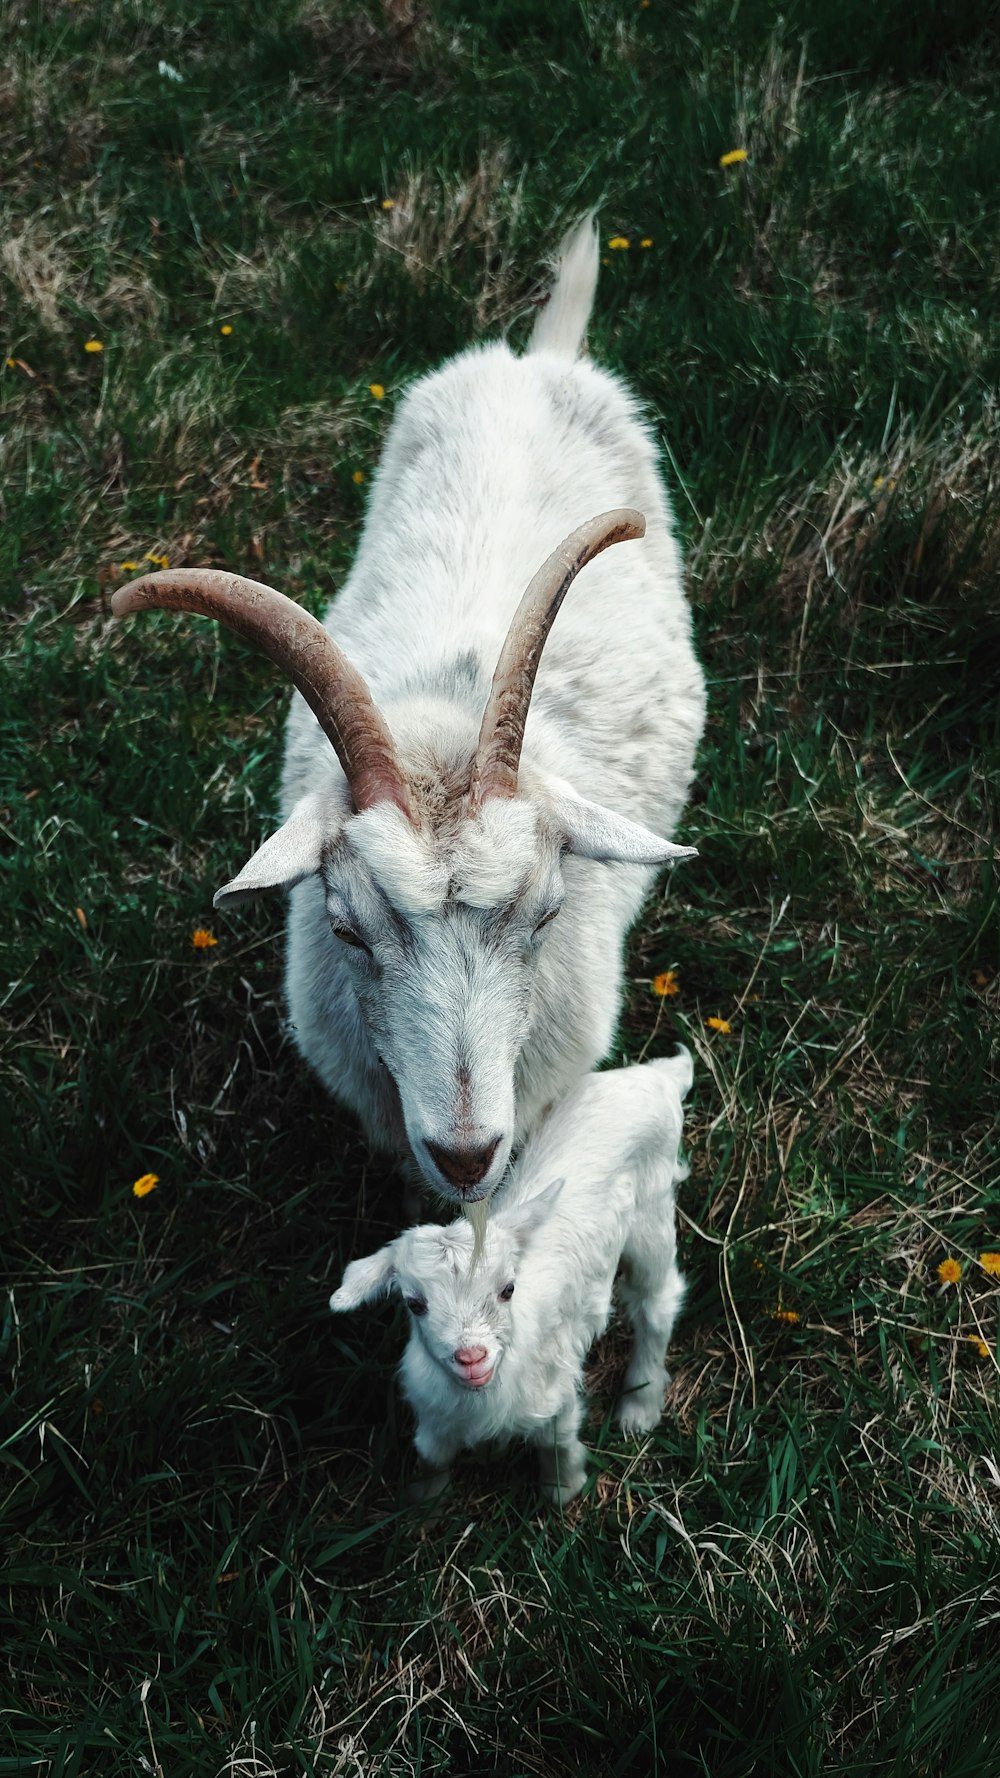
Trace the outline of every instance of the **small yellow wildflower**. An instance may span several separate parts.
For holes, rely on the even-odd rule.
[[[132,1186],[133,1195],[137,1198],[143,1198],[155,1189],[159,1182],[159,1176],[152,1172],[148,1172],[139,1177]]]
[[[705,1025],[710,1029],[726,1034],[731,1034],[731,1026],[728,1020],[716,1016],[712,1016],[705,1020]]]
[[[151,553],[146,553],[144,559],[160,569],[167,569],[169,566],[169,559],[167,555],[159,555]]]
[[[89,339],[84,344],[84,350],[88,353],[94,354],[103,352],[104,346],[102,341],[95,339]]]
[[[383,211],[390,211],[395,208],[396,200],[390,197],[385,197],[380,204]]]
[[[198,928],[192,932],[191,939],[192,947],[200,949],[205,949],[217,946],[218,940],[208,929]]]
[[[992,1251],[980,1252],[979,1262],[985,1271],[992,1276],[1000,1277],[1000,1252]]]
[[[654,977],[651,985],[653,994],[659,997],[668,997],[676,995],[680,992],[676,972],[672,971],[667,971],[659,974]]]
[[[953,1257],[948,1257],[937,1266],[937,1274],[941,1282],[947,1284],[958,1282],[962,1274],[962,1267],[960,1262]]]
[[[989,1348],[985,1342],[977,1335],[967,1335],[967,1340],[975,1346],[978,1354],[981,1358],[985,1358],[989,1356]]]
[[[134,571],[138,569],[139,565],[137,561],[128,560],[120,563],[119,567],[121,571]]]
[[[738,148],[727,152],[720,157],[719,163],[720,167],[724,168],[744,162],[748,159],[748,151],[742,148]]]
[[[785,1325],[793,1326],[800,1323],[801,1318],[798,1312],[781,1308],[777,1308],[771,1312],[773,1319]]]
[[[364,482],[365,478],[364,472],[358,468],[352,475],[352,480],[356,485],[360,485]]]
[[[220,335],[228,337],[233,333],[233,325],[227,323],[220,326]]]
[[[5,361],[7,368],[16,368],[16,363],[15,359],[11,357],[7,357]]]
[[[378,383],[374,383],[369,386],[369,392],[376,401],[384,400],[385,390],[384,386]]]
[[[640,247],[643,249],[650,249],[653,245],[653,238],[648,236],[642,238],[640,241]]]
[[[975,969],[972,973],[973,984],[979,987],[984,987],[988,985],[990,978],[986,972],[981,969]]]
[[[613,251],[627,250],[630,246],[629,238],[622,235],[617,235],[610,238],[607,243],[609,249]]]
[[[884,487],[890,492],[894,491],[896,484],[896,479],[880,476],[875,478],[872,485],[874,489],[880,490]]]

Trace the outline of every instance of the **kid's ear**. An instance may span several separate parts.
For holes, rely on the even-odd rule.
[[[299,801],[288,820],[255,852],[237,876],[216,893],[213,904],[216,908],[238,904],[262,892],[278,887],[289,888],[319,871],[323,846],[339,832],[340,818],[329,799],[315,795],[308,795]]]
[[[329,1306],[334,1312],[349,1311],[386,1293],[396,1280],[394,1244],[390,1243],[370,1256],[350,1262],[346,1268],[341,1285],[330,1299]]]
[[[514,1208],[508,1213],[502,1214],[504,1226],[513,1234],[519,1253],[523,1249],[536,1230],[541,1227],[551,1214],[566,1182],[561,1177],[546,1186],[532,1198]]]

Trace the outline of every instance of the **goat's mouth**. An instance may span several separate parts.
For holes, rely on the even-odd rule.
[[[485,1388],[492,1380],[495,1370],[495,1363],[470,1366],[455,1365],[455,1374],[463,1385],[474,1390]]]
[[[499,1134],[484,1143],[446,1146],[424,1137],[421,1146],[430,1164],[422,1167],[426,1177],[444,1197],[462,1204],[475,1203],[491,1195],[501,1178],[509,1153],[509,1143]]]

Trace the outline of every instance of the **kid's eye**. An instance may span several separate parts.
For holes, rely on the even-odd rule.
[[[370,956],[370,949],[354,930],[341,922],[333,921],[330,926],[334,935],[344,943],[354,948],[360,949]]]
[[[504,1301],[509,1301],[513,1296],[515,1287],[514,1282],[509,1282],[499,1293],[499,1300]]]
[[[417,1297],[408,1297],[405,1299],[407,1308],[416,1316],[419,1317],[425,1315],[427,1308],[427,1304],[424,1299]]]
[[[554,920],[560,911],[558,906],[551,909],[543,916],[534,929],[535,936],[539,933]]]

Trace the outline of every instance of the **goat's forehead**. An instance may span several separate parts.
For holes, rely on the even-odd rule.
[[[398,1268],[403,1275],[427,1288],[447,1280],[459,1293],[469,1285],[478,1289],[482,1280],[489,1284],[492,1272],[505,1261],[504,1244],[499,1232],[487,1226],[485,1254],[473,1269],[470,1264],[473,1250],[473,1229],[468,1222],[461,1220],[446,1227],[423,1225],[406,1232],[401,1245]]]
[[[395,804],[383,803],[359,814],[350,824],[348,839],[378,887],[394,907],[406,915],[428,914],[441,910],[448,899],[485,910],[511,900],[523,886],[537,863],[539,852],[538,814],[528,801],[492,799],[475,817],[468,817],[446,831],[415,829]]]

